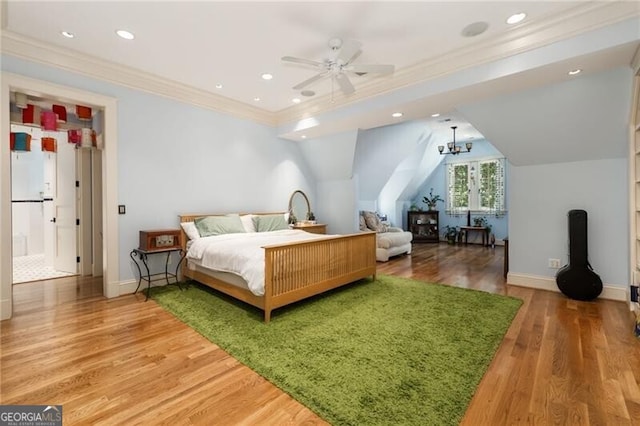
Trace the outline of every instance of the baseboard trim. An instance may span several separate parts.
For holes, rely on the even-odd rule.
[[[120,296],[124,295],[133,294],[136,290],[138,286],[138,280],[128,280],[119,283],[119,294]],[[164,280],[159,280],[151,283],[151,287],[162,287],[167,285]],[[144,290],[148,287],[148,283],[145,281],[143,281],[138,289],[138,291]],[[173,284],[173,280],[169,283]]]
[[[9,299],[4,299],[0,300],[0,320],[4,320],[12,318],[11,317],[11,300]]]
[[[129,294],[133,294],[135,292],[138,285],[138,281],[136,280],[128,280],[119,283],[119,294],[120,296]],[[140,286],[142,287],[142,283]]]
[[[518,274],[509,272],[507,276],[507,284],[516,286],[532,288],[556,292],[560,292],[557,286],[555,278],[523,274]],[[604,284],[602,293],[597,297],[609,300],[622,301],[627,302],[629,299],[628,289],[621,287]]]

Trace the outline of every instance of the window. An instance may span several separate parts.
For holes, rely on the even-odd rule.
[[[468,210],[485,212],[489,214],[503,214],[506,208],[505,199],[505,175],[504,158],[498,159],[489,159],[447,164],[447,212],[452,213],[462,213]]]

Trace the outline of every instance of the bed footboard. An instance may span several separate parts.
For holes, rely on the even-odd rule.
[[[265,293],[264,300],[265,322],[269,322],[271,310],[369,276],[376,276],[376,234],[372,232],[340,236],[324,239],[270,246],[265,246]]]

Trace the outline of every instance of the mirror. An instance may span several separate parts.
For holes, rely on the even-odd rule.
[[[295,190],[292,194],[289,201],[289,205],[288,209],[289,213],[295,217],[295,221],[293,218],[290,218],[290,222],[302,222],[307,220],[310,212],[311,212],[309,200],[304,192],[300,190]]]

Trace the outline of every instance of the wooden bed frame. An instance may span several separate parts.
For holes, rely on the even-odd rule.
[[[272,310],[369,276],[376,277],[376,232],[332,236],[327,239],[304,241],[265,246],[265,296],[256,296],[248,290],[210,276],[200,271],[188,269],[188,258],[183,262],[182,272],[185,277],[192,279],[263,310],[265,323],[269,323]],[[190,222],[199,217],[221,215],[219,214],[180,214],[180,222]],[[182,249],[186,251],[187,236],[181,228],[181,239]],[[273,214],[275,213],[259,213],[256,215]]]

